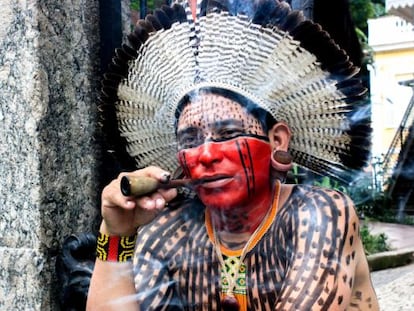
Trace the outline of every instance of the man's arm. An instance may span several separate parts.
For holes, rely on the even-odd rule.
[[[116,263],[114,262],[105,262],[97,259],[95,265],[94,272],[91,281],[87,304],[87,310],[113,310],[138,311],[138,305],[135,298],[136,293],[135,292],[133,278],[133,268],[131,262]]]
[[[100,232],[109,236],[116,236],[121,237],[134,235],[138,227],[146,224],[152,221],[164,208],[166,203],[175,197],[177,193],[175,189],[164,190],[160,190],[148,196],[138,198],[132,197],[127,197],[122,194],[120,188],[120,179],[127,174],[122,174],[105,187],[102,193],[102,202],[101,211],[103,219],[100,228]],[[103,261],[97,258],[88,294],[87,307],[87,311],[98,310],[139,310],[139,308],[136,297],[132,262],[125,262]],[[144,169],[130,173],[131,176],[146,176],[155,178],[161,181],[169,174],[157,167],[149,167]]]
[[[360,243],[358,218],[350,199],[343,194],[335,191],[317,188],[303,188],[312,190],[303,194],[300,206],[290,208],[287,214],[282,216],[290,219],[292,226],[290,233],[292,244],[287,246],[287,250],[291,250],[288,260],[288,269],[275,310],[350,310],[350,306],[358,306],[363,310],[376,310],[365,308],[365,301],[374,301],[373,291],[360,292],[359,302],[353,299],[355,280],[362,278],[356,274],[356,268],[360,260],[365,258]]]

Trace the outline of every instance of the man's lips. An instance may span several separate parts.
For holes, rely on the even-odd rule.
[[[218,174],[220,175],[206,176],[202,177],[198,179],[195,185],[198,186],[205,188],[214,188],[221,187],[230,182],[233,178],[233,176],[222,174]]]

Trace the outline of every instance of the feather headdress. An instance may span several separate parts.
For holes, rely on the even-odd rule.
[[[370,140],[370,110],[364,98],[366,90],[354,76],[359,71],[352,64],[344,51],[340,49],[320,26],[303,18],[302,14],[275,0],[259,1],[248,15],[228,12],[224,6],[213,5],[210,9],[199,5],[195,22],[191,17],[191,12],[183,5],[164,6],[137,23],[135,31],[128,36],[129,42],[118,49],[103,82],[102,95],[103,125],[108,138],[121,160],[133,159],[136,168],[154,165],[173,171],[177,168],[175,126],[177,105],[187,93],[205,87],[212,87],[231,91],[242,95],[270,113],[278,121],[284,120],[290,127],[293,134],[290,145],[290,151],[296,163],[315,172],[346,180],[350,178],[350,172],[364,166],[369,156]]]

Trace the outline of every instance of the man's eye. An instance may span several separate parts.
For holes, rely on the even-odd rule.
[[[198,136],[186,135],[181,137],[178,140],[179,148],[182,149],[186,149],[195,147],[201,144],[201,140]]]
[[[243,129],[237,128],[224,128],[226,129],[222,129],[217,133],[220,139],[229,139],[245,134],[245,132]]]

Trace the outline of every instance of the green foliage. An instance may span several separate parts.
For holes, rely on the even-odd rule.
[[[299,184],[302,182],[302,178],[304,175],[301,171],[299,166],[293,163],[292,174],[288,174],[287,179],[287,181],[288,183]]]
[[[386,15],[385,6],[385,0],[376,0],[378,1],[373,0],[372,2],[373,2],[374,13],[374,17],[378,17]]]
[[[138,11],[139,9],[139,0],[131,0],[130,5],[131,10],[133,10]]]
[[[140,5],[139,0],[131,0],[130,2],[130,6],[131,10],[138,11],[139,11],[140,7]],[[147,0],[147,3],[148,9],[153,9],[155,7],[156,3],[160,3],[162,1],[151,0]]]
[[[373,53],[372,49],[368,44],[368,19],[382,16],[386,14],[385,9],[385,0],[350,0],[349,4],[350,6],[350,11],[353,21],[355,25],[355,30],[360,43],[361,47],[363,51],[363,57],[362,61],[363,67],[362,72],[366,72],[364,68],[368,65],[373,63]]]
[[[373,4],[370,0],[351,0],[350,3],[350,9],[352,17],[356,27],[357,28],[361,30],[365,33],[367,33],[367,27],[368,29],[367,20],[369,19],[373,17],[374,17],[374,12],[375,12]]]
[[[378,221],[389,223],[395,223],[407,225],[414,225],[414,216],[407,215],[405,214],[401,215],[400,216],[396,210],[392,210],[385,208],[380,212],[375,215],[370,217],[373,218]]]
[[[363,225],[361,228],[360,232],[362,241],[365,251],[366,254],[369,255],[390,250],[390,248],[387,242],[387,237],[384,233],[376,234],[371,234],[367,225]]]
[[[324,176],[319,179],[320,180],[315,180],[314,183],[315,186],[318,186],[333,189],[346,193],[347,193],[347,188],[344,186],[338,181],[326,176]]]
[[[373,183],[372,177],[371,173],[362,173],[351,185],[347,185],[348,193],[354,203],[358,213],[362,217],[369,217],[374,218],[381,214],[386,208],[387,200],[383,193],[379,191]]]
[[[373,50],[368,44],[368,38],[366,34],[361,30],[359,28],[355,28],[355,31],[360,44],[363,52],[362,64],[365,66],[369,65],[374,63],[374,54]]]
[[[385,14],[385,0],[350,0],[349,5],[350,3],[350,11],[354,22],[357,29],[360,29],[363,33],[367,34],[368,30],[368,25],[367,23],[368,19],[377,17],[381,16]]]

